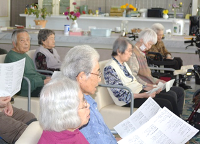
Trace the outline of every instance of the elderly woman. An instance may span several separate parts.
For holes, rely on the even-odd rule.
[[[40,45],[38,49],[36,51],[34,56],[35,64],[36,68],[42,70],[58,71],[60,70],[61,62],[60,57],[57,52],[55,48],[55,32],[51,30],[47,29],[43,29],[39,31],[38,38],[38,44]]]
[[[143,31],[139,34],[139,36],[138,40],[136,43],[133,49],[133,53],[128,63],[129,67],[130,67],[131,71],[137,80],[138,81],[145,86],[149,87],[153,87],[153,85],[157,84],[161,81],[162,82],[166,82],[153,77],[152,78],[151,71],[148,66],[145,53],[144,52],[150,49],[152,45],[154,45],[157,41],[157,36],[155,32],[151,29],[147,29]],[[182,88],[178,87],[172,87],[170,91],[168,92],[167,93],[169,94],[175,98],[177,102],[178,109],[180,114],[182,114],[184,98],[184,91]],[[162,94],[167,92],[161,91]]]
[[[106,84],[117,85],[123,85],[128,87],[133,91],[135,100],[134,101],[134,106],[137,108],[141,106],[146,100],[148,97],[152,97],[161,107],[167,107],[177,115],[179,116],[179,113],[177,107],[176,102],[174,98],[167,94],[155,94],[157,93],[149,94],[144,91],[148,91],[152,89],[151,87],[145,86],[139,83],[134,76],[131,71],[129,67],[126,63],[130,58],[132,54],[132,45],[130,41],[124,38],[119,38],[114,42],[112,54],[112,58],[106,65],[104,69],[104,76],[105,82]],[[110,94],[114,101],[116,105],[127,107],[130,107],[131,94],[126,90],[114,88],[110,88],[112,89],[108,89]],[[159,93],[160,90],[156,92]]]
[[[38,144],[50,144],[55,143],[72,144],[90,144],[79,130],[80,127],[88,123],[90,116],[90,112],[89,105],[84,97],[82,92],[79,87],[78,83],[69,79],[65,78],[60,78],[58,79],[54,79],[44,86],[41,92],[40,97],[40,117],[39,121],[42,128],[43,128],[43,132]]]
[[[164,58],[165,61],[169,61],[171,65],[169,66],[165,66],[168,67],[173,68],[177,70],[180,69],[183,64],[181,63],[183,63],[181,58],[179,57],[174,57],[173,59],[171,53],[167,50],[162,40],[164,33],[164,27],[163,25],[159,23],[156,23],[152,25],[152,29],[156,32],[157,36],[157,43],[156,43],[153,45],[152,45],[151,49],[150,49],[146,51],[148,56],[154,59],[156,55],[148,54],[148,52],[156,52],[161,53],[161,54]]]
[[[24,76],[28,78],[29,78],[31,85],[31,96],[33,96],[38,97],[41,90],[44,85],[50,81],[50,77],[47,77],[38,73],[35,69],[35,68],[34,64],[32,60],[26,53],[30,48],[30,37],[27,31],[22,29],[23,30],[17,30],[13,32],[12,37],[12,43],[14,47],[14,48],[11,49],[6,56],[4,61],[5,63],[9,63],[13,62],[26,58],[25,63]],[[26,81],[27,80],[22,80],[22,84],[20,92],[18,94],[22,96],[28,96],[28,85]]]
[[[148,57],[152,58],[150,59],[155,59],[155,55],[151,54],[148,54],[148,52],[156,52],[160,53],[163,57],[164,59],[164,63],[166,68],[172,68],[176,70],[179,70],[183,64],[183,62],[181,58],[179,57],[175,57],[173,58],[171,53],[167,50],[162,40],[164,32],[164,27],[163,25],[159,23],[156,23],[152,25],[152,29],[156,32],[157,36],[157,43],[156,43],[153,45],[152,45],[151,49],[147,50],[146,52]],[[184,80],[182,75],[178,76],[182,79],[182,84],[181,82],[179,86],[183,87],[184,89],[188,89],[192,87],[186,85],[184,82],[186,80]]]

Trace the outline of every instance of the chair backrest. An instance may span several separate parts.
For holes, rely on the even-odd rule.
[[[16,142],[15,144],[37,144],[41,136],[43,131],[38,121],[34,122],[32,122],[26,129],[20,137]]]
[[[4,62],[6,55],[7,54],[3,54],[1,55],[0,56],[0,63],[4,63]]]
[[[33,60],[34,60],[34,55],[36,50],[28,50],[30,51],[26,52],[27,55]]]
[[[95,100],[98,104],[98,108],[99,110],[105,106],[112,104],[114,104],[114,102],[111,97],[109,93],[107,88],[102,87],[98,87],[96,94]],[[104,84],[104,80],[103,71],[106,64],[109,60],[107,60],[99,62],[100,69],[102,73],[101,83]]]

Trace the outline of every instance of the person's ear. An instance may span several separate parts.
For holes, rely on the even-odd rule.
[[[14,42],[12,42],[13,46],[16,47],[16,43]]]
[[[117,51],[117,55],[120,55],[121,53],[121,51],[120,53],[118,48]]]
[[[85,73],[84,72],[80,72],[77,76],[76,78],[77,82],[81,84],[82,83],[83,83],[86,77]]]

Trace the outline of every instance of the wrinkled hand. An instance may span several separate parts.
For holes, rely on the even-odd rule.
[[[157,90],[156,93],[157,94],[159,94],[162,90],[162,88],[161,88]]]
[[[11,97],[9,96],[5,97],[0,97],[0,108],[5,108],[10,101],[11,99]]]
[[[153,84],[151,84],[147,83],[146,86],[149,87],[153,87]]]
[[[156,92],[152,92],[154,93],[149,94],[149,97],[154,98],[156,96]]]
[[[13,108],[10,102],[9,102],[5,108],[4,109],[4,113],[8,116],[12,116],[13,114]]]
[[[44,80],[44,85],[48,83],[51,79],[52,78],[48,77]]]

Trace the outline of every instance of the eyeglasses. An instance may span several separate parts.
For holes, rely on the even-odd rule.
[[[99,74],[93,73],[89,73],[97,76],[100,78],[101,78],[102,73],[99,69]]]
[[[86,99],[85,98],[83,99],[84,105],[82,108],[78,108],[80,109],[84,109],[88,108],[88,103]]]

